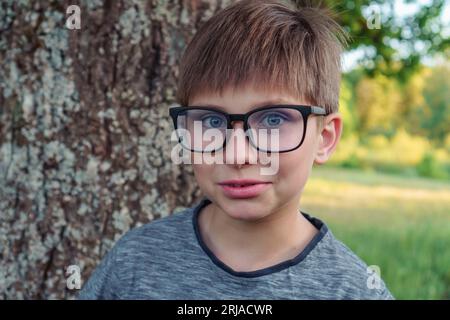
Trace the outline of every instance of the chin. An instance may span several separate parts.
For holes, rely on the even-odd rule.
[[[270,213],[265,206],[257,202],[252,199],[225,199],[221,202],[223,203],[222,210],[230,217],[234,219],[246,221],[255,221],[265,217]]]

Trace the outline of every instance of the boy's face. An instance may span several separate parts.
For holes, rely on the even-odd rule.
[[[320,164],[326,162],[337,144],[342,128],[342,122],[338,113],[332,113],[325,118],[325,123],[323,131],[318,133],[317,122],[317,116],[309,115],[304,141],[300,147],[290,152],[272,154],[272,158],[278,157],[278,169],[274,175],[261,175],[261,168],[264,167],[258,159],[258,152],[249,143],[247,139],[231,139],[222,151],[216,152],[215,156],[221,156],[224,164],[193,164],[194,174],[201,190],[211,201],[232,218],[243,220],[257,220],[265,217],[287,205],[293,208],[297,208],[300,197],[312,168],[314,162]],[[259,107],[270,104],[288,104],[309,105],[308,101],[300,101],[287,95],[274,92],[260,91],[251,86],[246,86],[233,91],[227,88],[221,96],[217,94],[202,94],[195,97],[190,101],[190,105],[218,107],[230,114],[242,114]],[[255,179],[270,183],[258,195],[246,198],[237,198],[229,195],[219,183],[232,179]],[[233,123],[234,129],[243,128],[243,123],[238,121]],[[232,143],[235,151],[231,154],[226,152],[227,147],[231,150]],[[243,135],[243,131],[239,130],[234,133]]]

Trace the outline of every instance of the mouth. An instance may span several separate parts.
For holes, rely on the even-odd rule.
[[[235,198],[240,199],[250,198],[258,196],[267,190],[272,184],[271,182],[255,180],[246,179],[244,180],[230,180],[224,181],[219,183],[219,185],[222,189],[225,195],[231,198]]]

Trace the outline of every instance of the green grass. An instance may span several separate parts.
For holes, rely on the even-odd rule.
[[[406,177],[347,169],[323,167],[314,167],[301,199],[301,209],[325,221],[337,238],[341,240],[369,265],[378,265],[381,270],[381,275],[390,290],[397,299],[450,299],[450,183],[423,178]]]

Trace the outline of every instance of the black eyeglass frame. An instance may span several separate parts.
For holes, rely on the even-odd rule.
[[[170,117],[172,118],[175,130],[178,130],[178,126],[177,122],[178,116],[189,110],[207,110],[217,112],[223,115],[227,121],[227,129],[233,129],[232,122],[237,121],[243,121],[244,125],[244,133],[249,129],[248,122],[248,118],[254,113],[266,110],[281,108],[285,108],[297,110],[302,114],[303,122],[304,122],[302,139],[296,147],[287,150],[279,151],[274,151],[264,150],[255,145],[250,137],[246,133],[246,137],[254,148],[259,151],[270,153],[280,153],[289,152],[299,148],[302,144],[305,138],[307,127],[307,120],[310,115],[329,115],[324,108],[320,106],[300,105],[288,105],[284,104],[282,105],[269,105],[256,108],[244,114],[229,114],[217,108],[201,106],[178,106],[169,108]],[[181,139],[177,134],[179,141],[182,147],[192,152],[211,153],[216,152],[224,148],[229,137],[227,136],[221,148],[212,151],[198,150],[188,148],[181,143]]]

